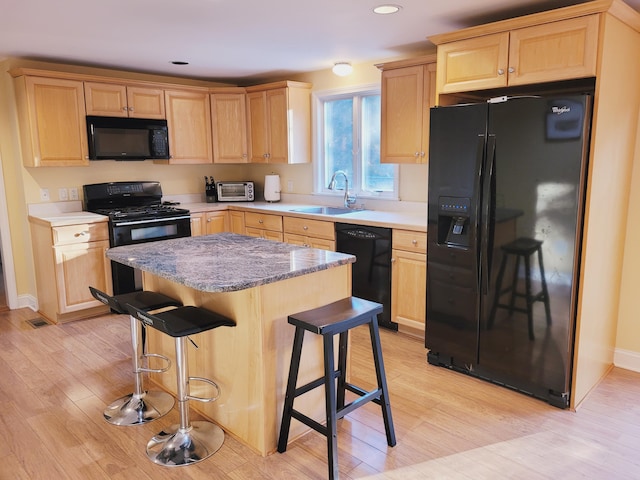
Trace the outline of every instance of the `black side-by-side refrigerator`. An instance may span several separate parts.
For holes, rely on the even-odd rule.
[[[429,363],[471,374],[545,400],[563,409],[569,405],[573,345],[576,311],[592,98],[587,94],[546,97],[497,98],[484,103],[431,108],[428,195],[427,293],[426,345]]]

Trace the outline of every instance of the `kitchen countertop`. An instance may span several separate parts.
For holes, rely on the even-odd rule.
[[[350,213],[338,215],[329,215],[291,211],[300,208],[319,206],[309,204],[254,202],[230,202],[208,203],[184,203],[179,206],[188,209],[193,213],[231,209],[231,210],[254,211],[260,213],[268,213],[329,221],[340,223],[352,223],[365,225],[412,230],[422,232],[427,232],[427,210],[425,205],[424,211],[401,212],[374,210],[359,210],[355,209]]]
[[[298,246],[230,233],[222,233],[211,235],[180,238],[111,248],[107,250],[107,257],[112,260],[141,270],[200,291],[209,292],[231,292],[267,284],[355,262],[355,256],[330,251]]]
[[[363,210],[354,209],[350,214],[332,215],[299,212],[291,211],[296,209],[319,206],[314,204],[254,202],[224,202],[214,203],[198,202],[196,203],[183,203],[178,206],[187,209],[193,213],[201,213],[211,211],[237,210],[261,213],[267,213],[336,222],[337,223],[348,223],[410,230],[421,232],[427,232],[427,218],[426,205],[423,211],[411,211]],[[32,211],[29,216],[29,220],[45,223],[52,227],[87,223],[106,222],[109,217],[85,211],[57,212],[53,211]]]
[[[91,223],[108,222],[108,217],[106,216],[84,211],[80,211],[76,212],[46,213],[38,215],[34,214],[29,215],[29,220],[33,222],[38,222],[53,227],[82,224],[85,223]]]

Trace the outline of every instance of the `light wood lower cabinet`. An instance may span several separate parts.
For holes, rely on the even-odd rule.
[[[245,234],[245,221],[244,212],[229,210],[230,224],[230,232],[240,234]]]
[[[191,236],[196,236],[220,233],[230,231],[230,212],[225,210],[223,211],[215,211],[209,212],[191,213]]]
[[[283,241],[283,218],[279,215],[257,213],[255,212],[245,212],[244,216],[245,228],[245,235],[263,238],[271,240]]]
[[[329,221],[313,220],[297,217],[293,217],[283,216],[284,240],[285,242],[297,245],[308,247],[335,251],[335,231],[334,222]]]
[[[392,243],[392,271],[391,316],[392,321],[397,322],[399,331],[424,338],[426,309],[426,233],[394,229]]]
[[[112,292],[110,263],[105,254],[109,246],[107,223],[79,224],[53,227],[47,222],[30,218],[38,295],[39,314],[50,321],[56,323],[85,318],[107,312],[108,308],[91,296],[88,286],[93,286],[107,293]]]

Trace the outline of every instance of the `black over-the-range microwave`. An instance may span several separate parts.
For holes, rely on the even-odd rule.
[[[168,129],[166,120],[158,119],[123,118],[116,117],[86,116],[90,160],[117,160],[121,161],[155,159],[169,159]]]

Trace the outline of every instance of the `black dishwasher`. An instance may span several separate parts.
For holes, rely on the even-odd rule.
[[[352,295],[383,304],[383,311],[378,317],[379,325],[388,329],[397,330],[398,324],[391,321],[391,257],[392,237],[390,228],[376,227],[342,223],[335,223],[336,239],[336,251],[344,253],[348,253],[356,256],[356,261],[352,266]]]

